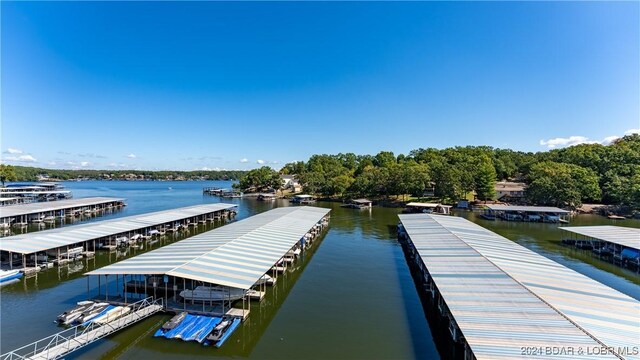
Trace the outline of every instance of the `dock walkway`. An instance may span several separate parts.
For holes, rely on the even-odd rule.
[[[0,360],[27,359],[57,359],[65,356],[72,352],[88,345],[94,342],[163,310],[162,298],[155,300],[151,298],[147,298],[130,305],[133,310],[129,314],[113,321],[102,325],[94,323],[84,328],[80,325],[73,327],[0,356]]]

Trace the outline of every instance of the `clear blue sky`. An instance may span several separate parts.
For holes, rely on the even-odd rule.
[[[2,162],[56,168],[137,168],[144,169],[255,168],[260,161],[278,168],[285,162],[307,159],[311,154],[347,152],[374,154],[384,149],[403,154],[420,147],[446,147],[460,145],[487,145],[536,152],[582,141],[606,141],[640,127],[640,119],[640,7],[638,2],[447,3],[325,3],[109,2],[29,2],[1,2]]]

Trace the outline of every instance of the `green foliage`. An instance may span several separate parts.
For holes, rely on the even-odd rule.
[[[15,166],[16,181],[36,181],[39,175],[45,175],[53,179],[64,180],[68,180],[82,178],[102,180],[104,179],[121,180],[134,177],[139,179],[152,180],[236,180],[246,173],[246,171],[234,170],[208,171],[203,170],[189,171],[158,171],[136,170],[75,170],[49,169],[30,167]]]
[[[282,187],[283,183],[277,171],[268,166],[264,166],[260,168],[251,170],[248,172],[241,178],[239,184],[235,187],[244,190],[253,190],[257,192],[271,190],[278,190]]]
[[[4,164],[0,164],[0,181],[4,187],[5,183],[6,182],[15,181],[18,179],[17,178],[14,166]]]
[[[547,205],[577,207],[581,205],[583,201],[599,201],[601,195],[601,191],[598,184],[598,177],[594,171],[577,165],[546,161],[532,166],[529,176],[529,184],[526,191],[527,198],[534,203]]]
[[[628,135],[607,146],[596,144],[585,144],[544,152],[534,153],[480,146],[455,147],[446,149],[422,148],[411,151],[408,155],[401,154],[397,156],[391,151],[382,151],[375,155],[358,155],[350,153],[312,155],[307,162],[300,161],[286,164],[279,172],[283,174],[295,174],[307,193],[330,197],[362,197],[385,198],[409,195],[420,196],[433,186],[436,196],[446,203],[475,194],[478,200],[489,200],[495,197],[495,180],[525,180],[528,184],[527,197],[532,204],[549,204],[563,206],[577,206],[583,202],[600,201],[606,204],[619,204],[640,210],[640,135]],[[243,179],[236,187],[241,189],[254,188],[258,191],[280,188],[281,183],[275,171],[266,167],[245,172],[241,171],[195,171],[191,172],[159,171],[55,170],[21,167],[15,167],[17,180],[36,180],[36,175],[43,174],[63,180],[80,177],[102,179],[106,176],[116,179],[121,179],[130,174],[150,179]]]

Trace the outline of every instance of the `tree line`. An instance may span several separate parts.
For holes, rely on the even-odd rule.
[[[186,171],[160,171],[138,170],[76,170],[54,169],[47,169],[34,167],[12,166],[15,177],[8,181],[34,181],[38,180],[38,176],[44,175],[50,178],[60,180],[85,179],[102,180],[106,179],[119,180],[129,177],[135,177],[148,180],[174,180],[178,179],[191,180],[238,180],[248,171],[238,170],[231,170],[209,171],[204,170]]]
[[[454,147],[445,149],[423,148],[413,150],[407,155],[384,151],[374,155],[358,155],[351,153],[313,155],[307,160],[287,164],[278,172],[267,167],[250,171],[240,182],[240,189],[254,188],[259,189],[273,187],[273,177],[278,174],[295,174],[306,192],[325,197],[341,198],[370,197],[376,199],[404,199],[407,195],[420,197],[428,190],[432,190],[435,197],[444,202],[453,202],[473,194],[477,200],[495,200],[495,182],[501,180],[521,181],[527,183],[526,198],[530,204],[570,207],[575,208],[586,202],[600,202],[640,209],[640,135],[635,134],[623,137],[609,145],[585,144],[541,152],[525,152],[481,146]]]

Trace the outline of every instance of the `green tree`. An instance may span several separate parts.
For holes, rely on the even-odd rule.
[[[585,201],[595,201],[599,200],[601,193],[598,183],[598,177],[593,170],[581,167],[577,165],[552,162],[547,161],[532,166],[529,176],[529,184],[527,188],[526,195],[529,200],[537,204],[546,205],[578,207]]]
[[[496,194],[495,190],[496,176],[496,171],[489,158],[484,158],[477,166],[475,170],[475,189],[477,198],[481,200],[491,200],[495,198]]]
[[[10,181],[16,181],[17,177],[15,172],[15,168],[13,166],[4,164],[0,164],[0,183],[1,181],[3,187],[5,186],[5,182]]]
[[[283,183],[277,171],[268,166],[264,166],[260,168],[251,170],[242,177],[236,187],[244,191],[247,190],[255,189],[255,191],[276,190],[280,189]]]

